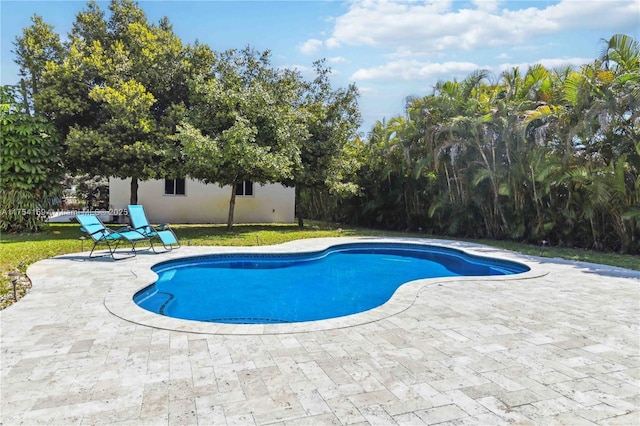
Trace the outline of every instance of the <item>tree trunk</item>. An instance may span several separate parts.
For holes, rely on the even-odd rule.
[[[295,208],[298,220],[298,225],[300,228],[304,227],[304,221],[303,216],[302,207],[300,203],[301,197],[300,192],[301,194],[301,190],[299,185],[298,185],[296,186],[295,187],[295,198],[294,202],[295,204]]]
[[[28,95],[28,91],[26,86],[26,82],[23,78],[21,81],[21,93],[23,105],[23,107],[27,115],[31,115],[30,106],[28,100],[29,99]]]
[[[137,205],[138,203],[138,180],[135,176],[131,178],[130,189],[130,204],[133,205]]]
[[[232,184],[231,187],[231,196],[229,206],[229,211],[227,225],[227,229],[229,230],[233,227],[234,214],[236,195],[236,184]]]

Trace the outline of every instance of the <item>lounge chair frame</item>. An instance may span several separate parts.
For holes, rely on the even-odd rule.
[[[111,256],[113,260],[120,260],[137,256],[136,244],[142,242],[146,242],[150,243],[150,239],[141,233],[129,227],[123,227],[117,230],[113,230],[106,227],[102,221],[95,215],[86,214],[88,215],[77,215],[76,220],[81,224],[81,230],[90,236],[94,243],[88,258],[94,258]],[[126,241],[131,244],[130,255],[117,258],[116,251],[122,241]],[[94,255],[94,251],[99,244],[106,244],[108,249],[108,254],[104,254]],[[151,246],[145,249],[148,250]]]
[[[156,249],[153,241],[157,239],[162,245],[165,251],[171,251],[180,248],[179,240],[171,228],[169,224],[163,224],[152,226],[147,219],[146,214],[142,205],[129,205],[128,208],[129,217],[131,222],[132,228],[134,230],[149,238],[151,248],[155,253],[159,253]]]

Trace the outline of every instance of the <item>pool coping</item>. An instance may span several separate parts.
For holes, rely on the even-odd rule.
[[[112,286],[104,299],[104,306],[112,314],[126,321],[152,328],[201,334],[240,335],[263,335],[293,333],[304,333],[353,327],[381,320],[398,314],[408,309],[415,303],[421,292],[432,286],[455,285],[462,282],[468,285],[480,285],[484,282],[509,281],[524,281],[546,275],[548,271],[538,263],[530,261],[527,256],[512,252],[478,244],[437,239],[382,237],[335,237],[297,240],[275,245],[234,247],[226,246],[191,246],[160,254],[142,253],[134,258],[124,261],[130,264],[130,279]],[[172,318],[153,313],[142,308],[133,301],[133,295],[156,281],[157,276],[151,269],[154,265],[168,261],[210,255],[235,253],[239,254],[290,253],[318,252],[336,245],[362,242],[373,243],[400,243],[432,246],[458,250],[474,256],[512,261],[526,265],[531,270],[519,274],[509,275],[429,278],[411,281],[400,286],[387,302],[375,308],[363,312],[336,318],[314,321],[278,324],[225,324]]]

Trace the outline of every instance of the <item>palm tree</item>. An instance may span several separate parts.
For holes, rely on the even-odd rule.
[[[625,36],[614,36],[606,45],[600,58],[577,69],[567,67],[551,70],[536,64],[523,73],[517,67],[504,72],[497,81],[490,81],[490,75],[481,69],[463,80],[439,81],[430,96],[406,99],[405,115],[377,122],[360,150],[364,165],[358,174],[358,183],[363,189],[354,206],[360,206],[351,217],[364,224],[395,228],[423,226],[429,232],[466,236],[507,238],[539,242],[547,240],[557,244],[614,248],[635,253],[640,250],[640,84],[637,43]]]

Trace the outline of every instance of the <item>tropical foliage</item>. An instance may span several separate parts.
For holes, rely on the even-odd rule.
[[[495,78],[485,71],[474,72],[462,81],[445,81],[437,84],[429,97],[407,99],[405,115],[376,123],[369,133],[366,142],[358,145],[353,155],[360,163],[357,182],[360,193],[337,202],[328,201],[325,191],[320,191],[311,198],[325,202],[310,203],[309,210],[317,217],[382,228],[422,230],[433,234],[516,240],[547,244],[607,249],[635,253],[640,251],[640,54],[637,41],[623,34],[603,41],[604,48],[599,58],[577,70],[570,68],[550,70],[538,64],[524,71],[514,67]]]
[[[32,116],[23,108],[25,104],[20,101],[15,89],[9,86],[1,86],[0,91],[0,189],[0,231],[22,232],[23,231],[34,232],[40,229],[50,209],[60,202],[62,171],[59,161],[59,139],[54,126],[43,117],[37,115]]]
[[[334,89],[323,61],[315,62],[316,79],[306,82],[299,73],[271,66],[269,53],[250,49],[216,52],[199,43],[183,45],[166,18],[150,24],[141,8],[132,0],[110,0],[108,18],[94,0],[77,16],[69,34],[62,38],[37,15],[15,43],[21,77],[19,104],[3,111],[3,120],[23,120],[41,127],[20,135],[50,135],[37,149],[49,153],[46,168],[58,163],[58,154],[67,173],[131,178],[131,202],[135,204],[139,179],[189,177],[231,186],[249,179],[257,183],[278,182],[296,187],[298,217],[318,218],[389,229],[413,230],[443,235],[499,239],[640,253],[640,51],[637,40],[620,34],[603,41],[598,58],[579,68],[549,69],[541,65],[507,70],[497,77],[481,69],[464,79],[438,82],[429,96],[408,98],[404,115],[377,122],[364,138],[356,135],[360,120],[356,86]],[[18,164],[22,154],[9,154],[2,167],[11,174],[29,171]],[[30,184],[44,179],[42,170],[34,166]],[[229,226],[233,221],[234,190],[230,200]],[[3,149],[16,142],[3,134]],[[44,186],[32,194],[50,194]],[[3,198],[9,193],[3,181]]]

